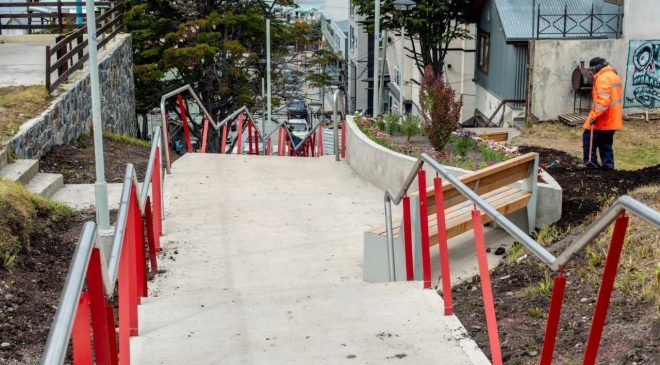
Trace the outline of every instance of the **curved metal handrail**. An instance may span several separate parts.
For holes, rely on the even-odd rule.
[[[71,261],[63,289],[40,364],[63,364],[69,342],[77,308],[85,281],[88,267],[93,249],[98,247],[101,258],[101,274],[105,295],[109,298],[114,295],[118,272],[120,256],[122,250],[126,228],[132,188],[136,189],[136,195],[139,199],[139,206],[143,212],[151,182],[151,172],[155,165],[157,147],[162,147],[160,126],[154,132],[150,156],[143,184],[141,190],[138,182],[137,175],[134,165],[129,163],[126,168],[117,218],[116,226],[108,259],[106,259],[105,252],[98,237],[96,224],[92,222],[85,223]]]
[[[425,163],[435,170],[469,200],[491,217],[497,224],[525,246],[536,256],[552,270],[557,271],[567,263],[570,259],[610,225],[622,211],[626,210],[641,218],[650,224],[660,228],[660,212],[654,210],[629,196],[622,196],[590,225],[586,229],[582,234],[575,239],[559,257],[555,257],[541,245],[493,207],[470,188],[453,175],[442,165],[427,154],[422,153],[415,163],[399,192],[395,194],[389,190],[385,191],[384,198],[388,252],[389,277],[392,282],[395,277],[393,232],[392,223],[391,203],[398,204],[415,179],[417,173]]]
[[[333,113],[334,143],[334,150],[336,158],[336,161],[340,161],[340,156],[338,128],[339,121],[337,113],[338,104],[341,100],[341,105],[342,119],[345,119],[346,115],[345,94],[343,89],[337,89],[333,95]]]
[[[299,145],[294,146],[294,150],[296,151],[303,146],[305,142],[313,136],[316,131],[323,123],[320,120],[316,125],[312,127],[312,128],[298,144]]]

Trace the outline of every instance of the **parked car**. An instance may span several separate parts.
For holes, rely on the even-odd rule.
[[[301,139],[302,139],[308,134],[310,129],[308,124],[306,120],[302,119],[291,119],[287,122],[290,128],[292,135],[293,135]]]
[[[292,119],[297,118],[303,119],[306,121],[308,118],[308,110],[306,102],[303,100],[298,99],[292,101],[287,104],[288,118]]]

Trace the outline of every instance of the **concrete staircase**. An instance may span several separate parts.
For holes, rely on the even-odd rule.
[[[15,181],[25,186],[30,191],[44,197],[49,198],[58,190],[64,186],[63,181],[63,175],[59,174],[45,173],[39,172],[39,160],[25,159],[20,159],[9,162],[7,150],[4,150],[0,152],[0,178],[4,178],[10,180]]]

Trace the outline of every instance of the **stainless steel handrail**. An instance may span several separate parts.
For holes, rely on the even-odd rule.
[[[105,295],[109,298],[114,295],[117,278],[120,256],[126,231],[131,189],[135,187],[141,210],[143,211],[151,182],[151,172],[155,163],[156,147],[162,146],[161,131],[159,126],[154,131],[150,156],[144,181],[141,190],[139,185],[134,165],[129,163],[126,167],[116,225],[109,256],[106,260],[105,251],[98,237],[96,224],[92,222],[85,223],[71,261],[63,289],[40,364],[45,365],[60,364],[64,361],[78,304],[84,284],[91,255],[94,248],[98,248],[101,256],[101,273]]]
[[[96,226],[94,222],[86,222],[83,228],[71,262],[69,268],[62,293],[59,298],[59,302],[41,360],[42,365],[62,364],[65,358],[78,305],[85,280],[87,270],[96,239]]]
[[[185,91],[189,91],[207,119],[215,129],[219,129],[214,119],[205,107],[196,93],[191,86],[187,84],[165,94],[161,98],[160,105],[162,128],[162,136],[163,142],[162,146],[167,146],[167,148],[163,148],[161,152],[164,156],[167,174],[171,173],[171,162],[169,149],[169,145],[167,140],[167,115],[165,105],[166,100],[171,97],[179,94]]]
[[[333,131],[334,139],[334,150],[336,158],[336,161],[340,161],[340,156],[338,128],[339,120],[337,117],[337,110],[339,101],[341,101],[341,105],[342,119],[346,119],[345,92],[341,89],[337,89],[333,95],[333,123],[334,133]]]
[[[323,123],[320,120],[305,136],[299,143],[298,145],[294,146],[294,150],[298,150],[299,148],[303,146],[303,145],[308,139],[312,137],[316,131]]]
[[[636,215],[655,227],[660,228],[660,212],[654,210],[629,196],[622,196],[587,228],[580,236],[576,238],[558,258],[553,255],[542,246],[489,204],[469,187],[463,183],[429,155],[422,153],[411,170],[402,187],[396,195],[389,190],[385,190],[384,199],[388,252],[388,262],[389,276],[391,281],[395,280],[394,251],[391,203],[398,204],[415,179],[417,173],[426,163],[440,174],[445,180],[450,182],[457,190],[493,219],[496,223],[526,247],[545,264],[556,272],[562,267],[576,254],[608,227],[622,211],[626,210]]]

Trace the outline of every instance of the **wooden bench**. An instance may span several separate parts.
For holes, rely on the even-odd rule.
[[[502,132],[491,132],[481,133],[477,134],[478,137],[483,139],[484,140],[488,140],[493,141],[499,143],[507,143],[509,139],[509,134],[506,130]]]
[[[538,158],[536,153],[529,153],[459,177],[462,182],[478,194],[504,216],[527,208],[525,227],[520,227],[530,233],[535,227],[537,174],[538,166]],[[471,212],[474,204],[448,182],[444,182],[442,187],[445,210],[445,219],[448,239],[472,229],[472,221]],[[427,188],[427,198],[430,246],[437,244],[437,236],[438,232],[434,188]],[[384,224],[368,231],[368,233],[385,237],[387,232]],[[393,234],[395,239],[400,239],[400,233],[401,221],[394,221],[393,226]],[[484,223],[492,221],[491,217],[482,212],[482,218]],[[410,196],[419,198],[419,193],[415,192]],[[411,209],[416,209],[415,205],[411,205]]]

